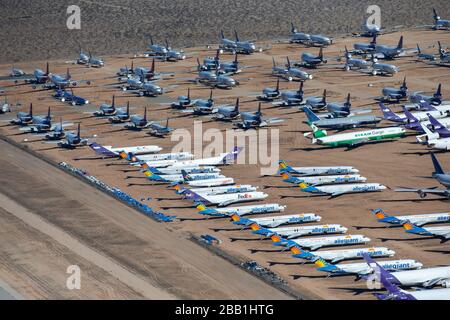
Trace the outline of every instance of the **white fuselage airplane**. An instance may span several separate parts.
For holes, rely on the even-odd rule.
[[[402,271],[394,272],[390,273],[388,280],[393,284],[397,285],[410,287],[413,286],[432,287],[436,285],[440,285],[445,287],[450,288],[450,266],[446,266],[442,267],[437,267],[425,268],[420,270]]]
[[[251,185],[231,185],[229,186],[212,187],[208,188],[196,188],[190,189],[190,190],[199,194],[214,195],[233,193],[248,192],[255,191],[259,188]]]
[[[145,169],[149,169],[152,172],[159,175],[166,175],[181,174],[183,170],[184,171],[189,174],[192,173],[206,173],[221,172],[221,169],[214,166],[202,166],[180,167],[169,167],[171,166],[164,168],[154,168],[150,166],[152,162],[147,162],[141,165],[141,167]]]
[[[366,275],[373,272],[373,268],[364,262],[365,263],[360,263],[338,264],[334,265],[330,264],[321,265],[317,270],[326,272],[337,275],[348,274]],[[382,266],[386,270],[391,271],[400,270],[404,270],[419,269],[424,265],[416,260],[408,259],[403,259],[401,260],[388,260],[378,261],[378,264]]]
[[[282,238],[277,235],[272,235],[271,237],[274,245],[279,246],[288,246],[297,245],[301,247],[309,248],[311,250],[316,250],[322,247],[335,246],[342,246],[349,245],[368,243],[371,239],[363,235],[350,235],[334,236],[322,237],[306,238],[291,240],[287,240]]]
[[[189,180],[186,180],[183,176],[183,174],[166,175],[162,175],[160,176],[150,171],[145,171],[144,173],[150,180],[168,182],[168,183],[175,182],[190,182],[208,180],[213,180],[226,178],[225,176],[220,173],[197,173],[189,174]]]
[[[96,153],[107,156],[117,156],[121,154],[119,153],[125,152],[126,154],[130,153],[139,155],[159,152],[163,149],[160,146],[152,145],[135,146],[129,147],[121,147],[103,146],[94,142],[90,146]]]
[[[334,233],[346,233],[349,229],[338,224],[316,225],[297,226],[289,227],[280,227],[276,228],[262,229],[256,223],[251,226],[253,233],[258,234],[264,235],[268,237],[274,234],[281,236],[288,239],[291,239],[307,235],[333,234]]]
[[[348,175],[333,175],[325,176],[327,175],[317,176],[288,177],[290,176],[286,173],[281,173],[282,176],[285,182],[293,183],[298,184],[304,182],[308,184],[316,186],[320,185],[331,184],[351,183],[360,182],[364,182],[368,179],[358,174]]]
[[[218,206],[220,207],[227,206],[234,203],[246,202],[263,200],[268,197],[268,194],[261,192],[253,192],[237,193],[218,195],[212,195],[200,194],[190,191],[192,190],[187,190],[184,194],[186,198],[190,200]]]
[[[241,218],[238,216],[232,216],[233,222],[234,224],[248,226],[255,223],[263,227],[273,228],[277,227],[281,225],[290,224],[313,222],[320,221],[321,217],[313,213],[304,213],[298,214],[275,216],[256,218]]]
[[[301,191],[316,194],[329,195],[332,197],[336,197],[345,194],[353,193],[370,192],[385,190],[387,186],[377,183],[369,183],[347,184],[337,185],[315,186],[311,186],[304,183],[300,183],[299,186]]]
[[[292,256],[298,258],[310,260],[316,257],[320,257],[324,260],[329,261],[332,263],[336,263],[340,261],[359,258],[359,259],[363,258],[363,254],[367,254],[371,257],[391,257],[395,255],[395,251],[385,247],[370,247],[366,248],[346,249],[333,250],[313,251],[302,251],[298,248],[294,246],[295,247],[291,247]]]
[[[254,205],[234,207],[222,208],[209,208],[207,207],[202,203],[196,206],[199,211],[199,214],[217,216],[230,216],[234,214],[241,216],[252,214],[258,214],[279,212],[283,212],[286,207],[278,204],[270,204]]]
[[[135,156],[133,160],[137,160],[133,162],[148,162],[150,165],[152,161],[174,160],[184,160],[193,159],[194,155],[188,152],[180,152],[178,153],[173,153],[155,154],[145,155]]]
[[[292,167],[288,165],[283,161],[279,161],[279,170],[281,171],[283,170],[293,174],[308,176],[323,175],[333,175],[346,174],[359,173],[359,170],[353,167],[349,166],[341,166],[319,167]]]
[[[401,225],[405,222],[408,221],[413,224],[417,226],[424,226],[422,225],[433,223],[450,222],[450,212],[440,213],[435,213],[414,215],[410,215],[392,216],[387,214],[381,209],[372,210],[376,217],[379,222],[387,223],[397,225]]]
[[[207,187],[224,186],[231,185],[235,183],[234,179],[229,177],[222,177],[224,178],[219,178],[203,180],[187,181],[188,185],[192,187]]]
[[[419,227],[410,223],[404,223],[403,226],[407,233],[415,234],[419,235],[428,236],[432,236],[441,238],[445,241],[449,239],[450,239],[450,226],[446,226],[426,227]]]

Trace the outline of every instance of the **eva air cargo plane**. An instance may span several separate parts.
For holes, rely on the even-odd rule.
[[[331,135],[327,135],[327,132],[325,130],[321,130],[313,124],[311,125],[313,135],[312,142],[314,144],[318,144],[333,147],[353,147],[370,142],[374,142],[389,139],[393,139],[403,137],[406,133],[406,129],[399,127],[391,127],[361,131],[351,132]],[[311,135],[310,133],[306,133],[305,136]]]

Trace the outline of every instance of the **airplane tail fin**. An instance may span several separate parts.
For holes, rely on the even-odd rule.
[[[196,201],[195,204],[199,214],[205,215],[222,216],[216,209],[207,207],[202,201]]]
[[[191,190],[187,190],[189,191],[186,194],[186,198],[192,200],[196,201],[197,202],[210,203],[209,201],[202,196],[195,192]]]
[[[375,45],[377,42],[377,36],[376,32],[373,36],[373,37],[370,43],[371,45]]]
[[[322,61],[323,61],[323,47],[320,47],[319,52],[318,58]]]
[[[256,113],[256,114],[260,116],[261,114],[262,116],[261,109],[261,103],[260,101],[258,105],[258,109]]]
[[[276,92],[279,92],[279,88],[280,80],[278,77],[276,87]],[[303,83],[302,81],[301,83]]]
[[[441,59],[444,57],[444,50],[442,48],[440,41],[438,41],[439,54]]]
[[[166,122],[165,128],[168,129],[169,127],[169,117],[168,119],[167,117]]]
[[[346,106],[350,108],[351,106],[351,95],[352,94],[348,93],[346,101],[344,104]]]
[[[407,119],[408,124],[416,124],[420,122],[406,107],[403,107],[403,111]]]
[[[238,35],[237,31],[235,30],[234,30],[236,42],[239,42],[240,41]]]
[[[128,100],[127,102],[127,106],[126,113],[128,117],[130,115],[129,111],[130,109],[130,105]]]
[[[327,91],[325,88],[323,92],[322,99],[323,103],[326,104],[327,92]]]
[[[294,171],[292,167],[287,164],[284,160],[279,160],[279,173],[284,172],[290,172]]]
[[[327,136],[327,132],[326,130],[322,130],[317,127],[317,126],[312,123],[308,125],[311,127],[313,134],[314,138],[319,138]]]
[[[238,146],[234,147],[232,151],[225,155],[223,159],[224,163],[226,163],[231,160],[236,161],[239,154],[243,149],[243,147],[236,147]]]
[[[403,35],[402,35],[399,40],[397,47],[397,49],[402,49],[403,47]]]
[[[275,59],[276,58],[272,57],[273,65],[274,68],[276,66]]]
[[[303,109],[303,110],[305,113],[309,122],[312,123],[319,121],[321,119],[308,107],[304,106]]]
[[[187,100],[190,101],[190,88],[188,88],[187,91]]]
[[[292,183],[296,183],[298,182],[296,178],[292,177],[290,173],[286,171],[281,170],[280,173],[281,177],[282,177],[284,182]]]
[[[419,54],[421,54],[421,50],[418,43],[416,45],[418,53]]]
[[[220,31],[221,39],[222,39],[226,38],[224,36],[223,30]]]
[[[158,181],[165,181],[165,179],[158,175],[154,173],[149,170],[146,170],[144,173],[144,174],[148,179]]]
[[[299,87],[298,94],[303,96],[304,92],[303,90],[304,84],[304,83],[305,82],[301,81]]]
[[[407,233],[416,234],[428,234],[430,233],[423,228],[417,226],[408,221],[407,221],[402,225],[405,230]]]
[[[151,45],[154,45],[153,39],[151,34],[150,36],[150,39]]]
[[[112,103],[111,106],[114,110],[115,108],[115,95],[113,95],[112,99]]]
[[[429,154],[431,155],[432,160],[435,171],[434,174],[444,174],[444,172],[439,162],[434,153]]]
[[[292,21],[291,24],[291,33],[296,33],[297,31],[297,29],[294,25]]]
[[[48,107],[48,110],[46,118],[49,122],[51,119],[51,109],[52,108]]]
[[[398,122],[403,122],[402,118],[401,118],[396,114],[388,107],[386,106],[382,103],[380,103],[379,106],[383,114],[383,117],[384,119]]]
[[[77,138],[80,139],[80,134],[81,132],[80,127],[80,123],[78,123],[77,132]]]
[[[130,71],[133,72],[134,70],[134,61],[133,62],[132,60],[131,67]]]
[[[235,112],[239,112],[239,96],[236,100],[234,111]]]
[[[408,87],[407,88],[406,77],[405,75],[404,77],[401,87],[400,85],[400,90],[405,91],[407,91]]]
[[[33,107],[31,102],[30,104],[29,113],[30,117],[34,116],[33,115]]]
[[[437,99],[441,99],[442,95],[441,90],[441,83],[439,83],[437,90],[433,95],[433,97]]]
[[[144,107],[144,113],[143,120],[146,121],[147,121],[147,109],[148,108]]]
[[[429,119],[434,131],[436,131],[440,134],[450,135],[450,130],[449,130],[439,121],[434,117],[431,114],[427,113],[427,115]]]
[[[291,253],[292,251],[292,256],[296,258],[301,258],[309,260],[315,260],[317,256],[312,253],[308,251],[306,251],[297,246],[291,246],[290,249]]]
[[[210,93],[209,101],[212,102],[213,100],[213,90],[211,90]]]
[[[47,62],[46,65],[46,75],[49,75],[49,62]]]
[[[154,74],[155,70],[155,59],[152,59],[152,63],[150,71],[151,74]]]
[[[370,211],[375,215],[375,216],[379,222],[400,222],[400,220],[395,217],[391,216],[384,212],[384,210],[380,208],[377,208]]]
[[[318,257],[316,257],[314,261],[314,263],[317,267],[318,272],[319,271],[322,271],[329,272],[337,269],[337,267],[327,262],[322,258]]]
[[[433,10],[433,17],[436,23],[439,19],[440,20],[439,14],[438,16],[436,9],[435,11],[435,9],[434,7]]]
[[[181,173],[184,181],[191,181],[192,179],[189,175],[185,170],[181,170]]]
[[[291,65],[289,57],[288,56],[286,57],[287,61],[287,68],[290,69],[291,67]]]

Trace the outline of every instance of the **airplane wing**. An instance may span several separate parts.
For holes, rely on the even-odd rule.
[[[340,196],[345,194],[345,192],[338,192],[331,194],[329,198],[330,199],[332,199]]]
[[[433,187],[435,188],[416,189],[412,188],[396,188],[395,191],[398,192],[413,192],[417,193],[423,198],[428,194],[434,194],[444,196],[448,198],[450,198],[450,189],[437,189],[437,187]]]
[[[425,288],[431,288],[440,283],[444,282],[448,282],[450,279],[448,278],[436,278],[429,280],[421,284]]]

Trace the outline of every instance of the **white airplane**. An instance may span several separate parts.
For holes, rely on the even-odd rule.
[[[426,134],[422,135],[416,136],[417,141],[420,143],[425,144],[429,147],[433,149],[442,150],[450,150],[450,138],[448,137],[446,138],[440,137],[439,133],[431,131],[428,127],[421,122],[420,124],[422,129],[425,133]],[[424,139],[425,137],[425,140],[421,140]]]
[[[271,238],[274,245],[279,246],[286,246],[290,248],[292,246],[298,246],[308,248],[311,250],[316,250],[323,247],[334,246],[342,246],[349,245],[368,243],[371,239],[363,235],[348,235],[334,236],[322,237],[306,238],[291,240],[284,239],[278,235],[272,235]]]
[[[201,180],[187,181],[187,184],[191,187],[207,187],[224,186],[236,184],[233,178],[227,177],[222,177],[224,178],[209,179],[205,180]]]
[[[238,225],[242,225],[246,227],[251,225],[251,224],[255,223],[263,227],[272,227],[272,228],[280,226],[280,225],[289,224],[303,223],[316,221],[320,221],[321,217],[313,213],[304,213],[300,214],[297,214],[267,217],[255,218],[243,218],[236,214],[231,215],[234,224]]]
[[[295,184],[299,184],[303,182],[312,185],[317,186],[330,184],[352,183],[357,182],[366,182],[367,178],[357,174],[347,175],[340,175],[318,176],[309,176],[295,177],[291,176],[288,172],[282,172],[281,175],[284,182]]]
[[[224,186],[205,188],[194,188],[190,189],[190,190],[199,194],[213,195],[224,194],[233,193],[248,192],[255,191],[259,188],[251,185],[232,185],[228,186]]]
[[[141,163],[141,168],[150,170],[152,172],[159,175],[166,175],[181,174],[183,170],[187,172],[188,173],[206,173],[221,172],[221,169],[214,166],[202,166],[180,167],[175,167],[155,168],[151,166],[151,162],[147,162],[142,164]]]
[[[298,258],[309,260],[313,260],[314,258],[319,257],[323,259],[332,263],[336,263],[340,261],[351,259],[361,258],[362,260],[364,253],[372,257],[391,257],[395,255],[395,251],[384,247],[372,247],[352,249],[347,249],[316,251],[306,251],[296,246],[292,246],[290,249],[293,257]]]
[[[183,174],[165,175],[158,175],[148,170],[143,173],[149,180],[169,183],[180,182],[188,182],[208,180],[213,180],[227,178],[220,173],[212,172],[214,173],[197,173],[189,174],[187,178]]]
[[[229,163],[233,163],[234,161],[237,157],[240,152],[243,148],[237,147],[235,147],[231,152],[227,153],[221,153],[219,156],[199,159],[189,160],[183,161],[179,161],[172,165],[175,167],[184,166],[201,165],[206,166],[225,165]]]
[[[439,285],[450,289],[450,266],[445,266],[443,267],[437,267],[425,268],[418,270],[399,271],[390,273],[383,269],[384,268],[379,268],[381,278],[385,277],[389,282],[395,285],[410,287],[415,286],[420,286],[426,288],[430,288]],[[364,258],[369,265],[374,269],[379,264],[370,257],[364,254]]]
[[[337,185],[315,186],[309,185],[303,182],[298,185],[301,191],[314,194],[325,195],[330,195],[330,198],[334,198],[340,196],[344,194],[355,193],[372,192],[384,190],[386,189],[386,186],[378,183],[368,183],[346,184]]]
[[[425,236],[431,236],[441,238],[443,242],[447,241],[450,237],[450,226],[446,226],[426,227],[420,227],[413,224],[409,222],[407,222],[403,224],[403,228],[405,229],[407,233],[415,234]]]
[[[284,171],[289,173],[294,174],[305,176],[326,175],[351,174],[354,173],[359,173],[359,170],[353,167],[349,166],[342,166],[320,167],[292,167],[287,164],[284,160],[279,160],[279,172]]]
[[[388,290],[389,294],[380,294],[376,293],[374,294],[378,299],[383,300],[450,300],[450,288],[428,289],[426,290],[408,291],[398,288],[396,285],[389,283],[384,277],[381,281],[386,289]]]
[[[267,237],[276,234],[283,237],[283,238],[290,239],[296,238],[307,235],[319,235],[323,234],[346,233],[349,229],[338,224],[316,225],[296,226],[286,227],[268,228],[260,227],[256,222],[249,226],[253,230],[252,233],[257,234],[263,235]]]
[[[393,216],[386,214],[382,209],[378,208],[371,211],[377,217],[377,221],[397,225],[401,225],[405,222],[408,221],[413,224],[420,227],[421,226],[431,223],[450,222],[450,212],[440,213],[436,213],[413,215]]]
[[[196,193],[191,190],[187,189],[183,194],[186,199],[196,202],[201,202],[206,204],[215,205],[219,207],[223,207],[235,203],[245,202],[256,201],[262,200],[268,197],[268,194],[261,192],[256,191],[252,192],[247,192],[227,194],[217,195],[212,195],[200,194]]]
[[[150,165],[152,161],[175,160],[189,160],[194,158],[194,155],[188,152],[167,153],[159,154],[150,154],[134,156],[136,155],[133,153],[126,153],[124,152],[120,155],[125,157],[124,159],[128,160],[134,163],[137,162],[149,162]]]
[[[121,147],[103,146],[94,142],[89,145],[96,153],[105,156],[115,157],[118,156],[123,152],[127,154],[132,153],[138,155],[160,152],[162,149],[161,147],[154,145],[133,146],[131,147]]]
[[[278,204],[269,204],[255,205],[234,207],[222,208],[212,208],[206,207],[202,202],[198,202],[196,208],[200,211],[197,213],[204,215],[226,217],[234,215],[238,215],[240,217],[244,215],[269,213],[282,212],[284,211],[286,207]]]
[[[318,258],[315,262],[318,271],[328,272],[330,276],[331,275],[344,275],[349,274],[366,275],[372,273],[374,270],[366,263],[359,263],[339,264],[335,265],[331,264],[320,258]],[[383,268],[390,271],[403,270],[419,269],[424,265],[416,260],[408,259],[402,259],[400,260],[384,260],[378,262]]]

